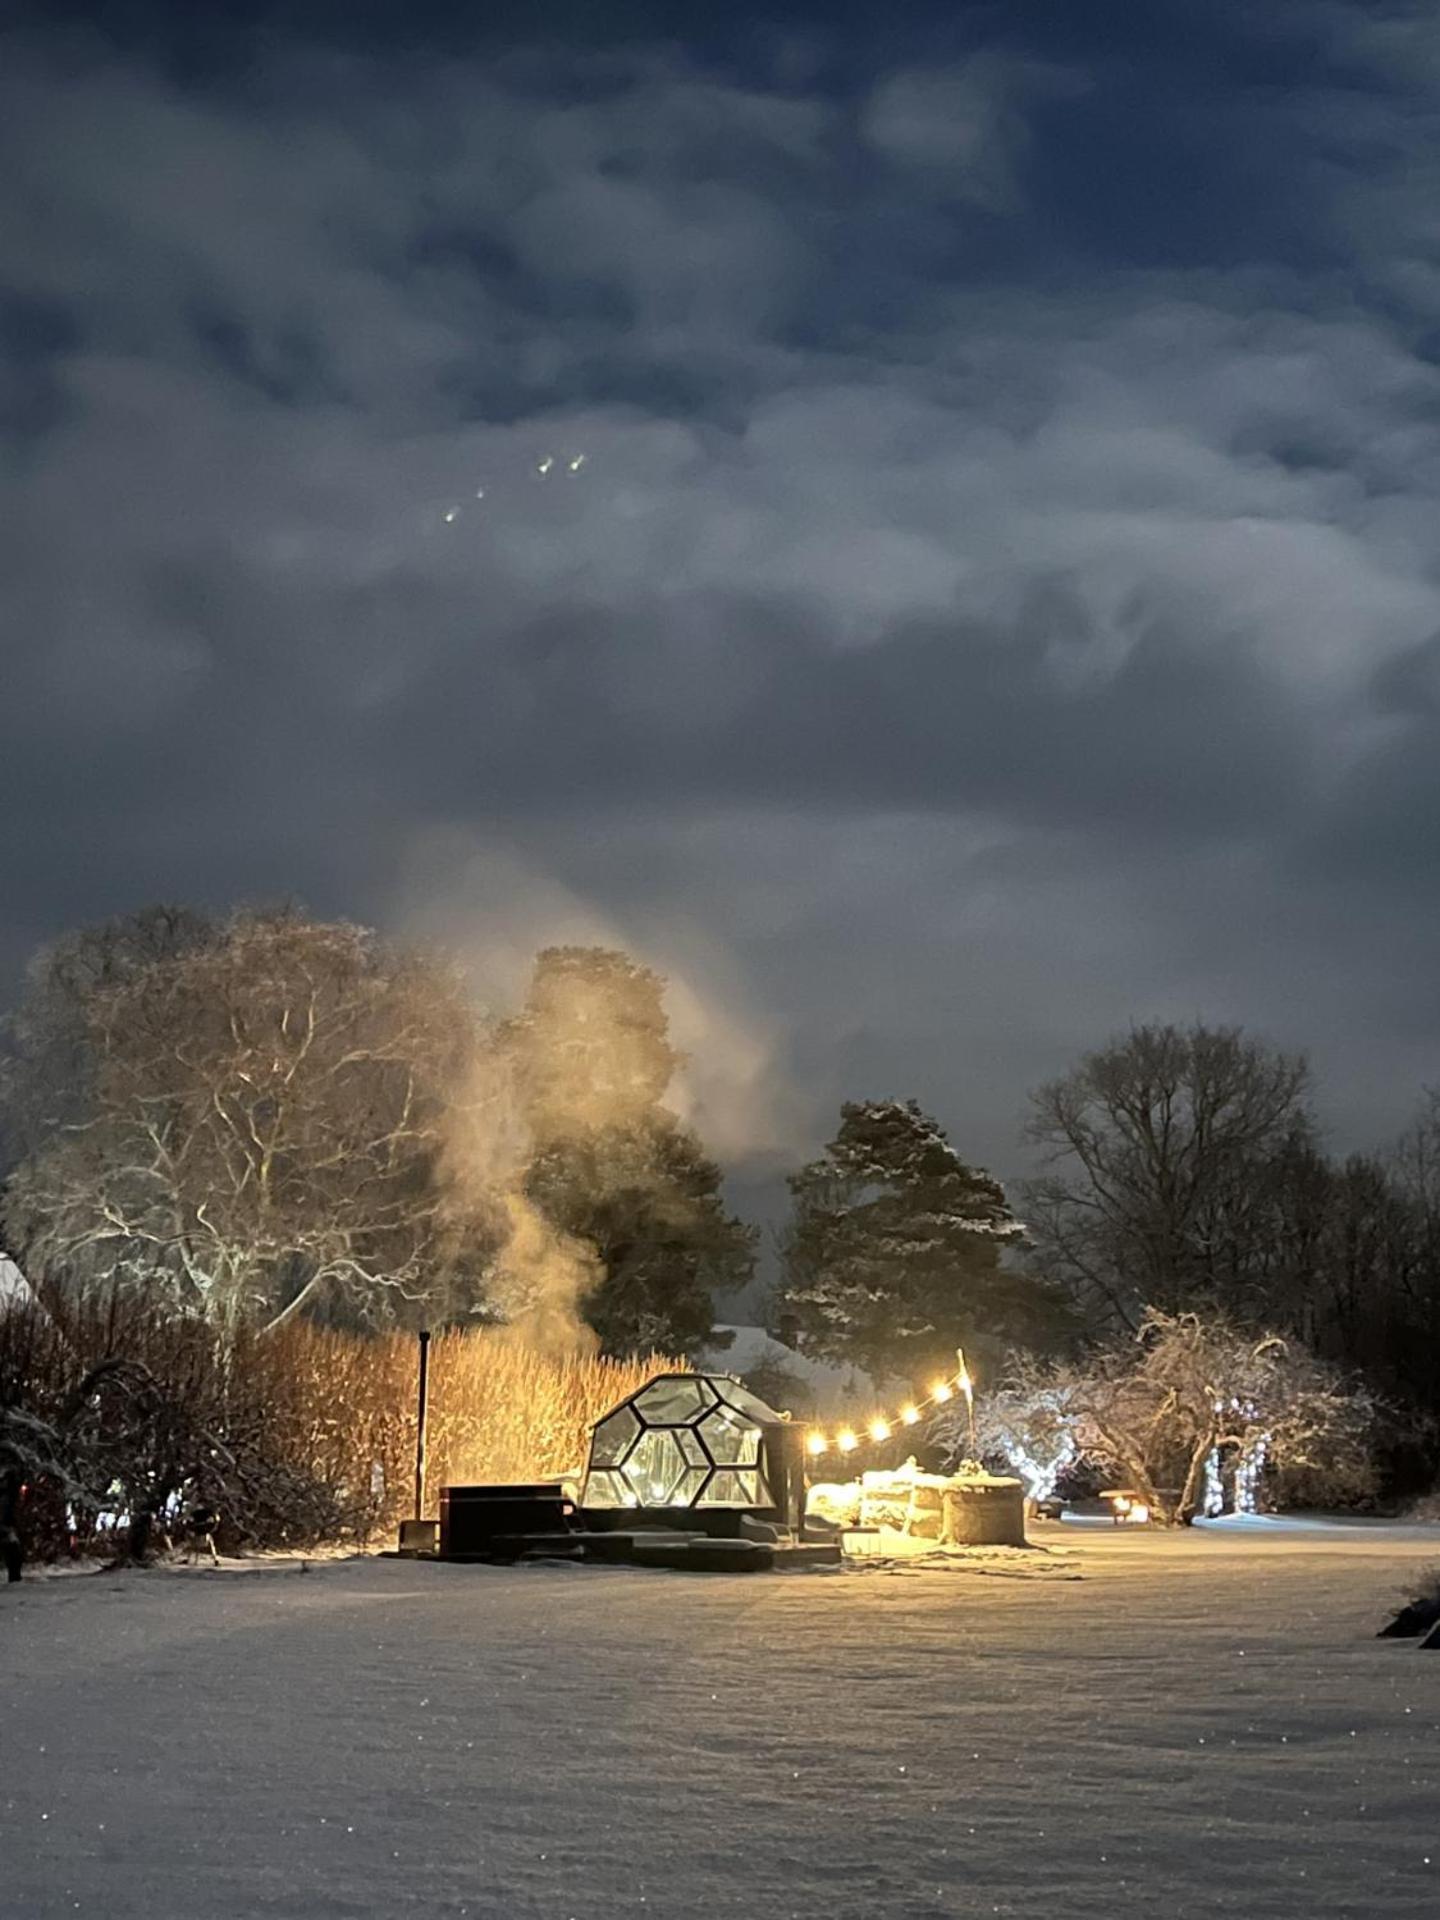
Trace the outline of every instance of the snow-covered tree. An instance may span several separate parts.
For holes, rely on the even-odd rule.
[[[79,1110],[16,1169],[5,1196],[5,1226],[35,1280],[104,1280],[217,1320],[277,1324],[299,1310],[325,1309],[374,1320],[483,1264],[486,1221],[457,1215],[439,1171],[449,1113],[476,1041],[459,981],[421,957],[390,951],[361,929],[284,914],[236,917],[213,935],[99,982],[83,995],[88,1068]]]
[[[1001,1255],[1023,1239],[999,1181],[961,1161],[942,1128],[913,1102],[886,1100],[843,1105],[840,1128],[822,1156],[789,1178],[794,1211],[783,1241],[783,1274],[774,1313],[794,1321],[799,1349],[823,1360],[856,1365],[876,1378],[915,1375],[924,1368],[953,1366],[956,1347],[1033,1340],[1053,1303],[1023,1268],[1006,1264]]]
[[[1076,1391],[1075,1375],[1062,1366],[1021,1354],[1011,1361],[997,1386],[984,1388],[977,1396],[975,1410],[976,1450],[984,1462],[1007,1466],[1022,1479],[1028,1499],[1039,1501],[1051,1497],[1061,1474],[1078,1458]],[[965,1404],[954,1400],[940,1409],[929,1424],[929,1438],[943,1450],[947,1465],[953,1466],[971,1452],[970,1424]]]
[[[1228,1450],[1256,1476],[1267,1468],[1308,1472],[1313,1484],[1350,1490],[1366,1471],[1375,1406],[1364,1390],[1278,1334],[1248,1332],[1218,1314],[1172,1313],[1148,1309],[1135,1342],[1120,1343],[1074,1374],[1067,1399],[1079,1451],[1119,1475],[1160,1519],[1187,1525],[1205,1506],[1207,1467]]]

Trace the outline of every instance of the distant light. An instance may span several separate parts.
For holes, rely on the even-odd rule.
[[[806,1444],[808,1453],[813,1456],[823,1455],[827,1451],[828,1443],[825,1435],[817,1431],[808,1435]]]
[[[459,512],[458,508],[452,507],[445,511],[443,517],[446,524],[453,524],[458,518]]]
[[[586,461],[587,457],[583,452],[573,457],[568,464],[571,474],[578,473]]]
[[[871,1440],[879,1442],[890,1438],[891,1428],[885,1420],[878,1418],[871,1422],[868,1430]]]
[[[947,1402],[953,1395],[953,1389],[949,1382],[941,1380],[932,1387],[932,1397],[938,1402]]]
[[[542,476],[548,475],[554,465],[554,456],[546,455],[537,464],[537,473]]]
[[[485,495],[485,490],[482,488],[476,488],[475,497],[478,501],[484,499]]]
[[[911,1402],[902,1408],[899,1416],[903,1424],[908,1425],[916,1424],[920,1418],[920,1410]]]
[[[844,1429],[837,1435],[836,1444],[841,1452],[848,1452],[854,1450],[858,1444],[858,1437],[852,1430]]]

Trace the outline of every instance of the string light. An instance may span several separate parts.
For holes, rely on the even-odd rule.
[[[942,1404],[953,1399],[957,1388],[963,1393],[971,1414],[973,1451],[973,1382],[962,1351],[957,1353],[957,1370],[954,1375],[935,1381],[925,1399],[907,1401],[892,1418],[878,1414],[868,1422],[865,1431],[868,1441],[879,1444],[891,1438],[897,1424],[910,1427],[920,1423],[925,1407]],[[843,1455],[852,1452],[863,1443],[855,1428],[845,1427],[837,1431],[832,1440],[823,1430],[813,1429],[806,1434],[805,1449],[810,1458],[819,1458],[834,1448]]]

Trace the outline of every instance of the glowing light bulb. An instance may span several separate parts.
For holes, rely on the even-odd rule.
[[[827,1450],[828,1444],[825,1434],[818,1432],[812,1432],[807,1438],[806,1444],[808,1453],[813,1456],[823,1455]]]
[[[915,1425],[921,1418],[919,1408],[911,1402],[901,1409],[900,1418],[904,1425]]]
[[[948,1381],[940,1381],[932,1387],[932,1398],[938,1402],[945,1402],[953,1397],[953,1389]]]
[[[568,463],[569,470],[572,474],[578,473],[585,463],[587,457],[584,453],[580,453],[572,458]]]
[[[548,475],[554,465],[554,457],[548,454],[538,462],[536,470],[539,475],[543,476]]]
[[[890,1437],[891,1429],[885,1420],[877,1418],[870,1423],[868,1430],[870,1439],[877,1442],[884,1441]]]
[[[453,507],[445,511],[443,517],[446,524],[453,524],[458,518],[458,509]]]
[[[841,1452],[848,1452],[854,1450],[858,1443],[857,1435],[851,1430],[845,1428],[837,1435],[836,1444]]]

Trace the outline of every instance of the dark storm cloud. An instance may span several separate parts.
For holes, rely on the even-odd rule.
[[[1440,880],[1426,849],[1435,811],[1440,289],[1440,31],[1428,9],[1278,2],[1270,9],[1154,7],[1119,31],[1112,9],[895,9],[886,24],[790,5],[669,46],[664,15],[631,7],[589,39],[435,11],[384,31],[247,10],[48,10],[8,44],[0,87],[0,559],[4,596],[3,974],[58,926],[155,896],[305,895],[321,909],[414,922],[513,950],[562,928],[635,940],[718,997],[712,1035],[759,1101],[768,1044],[798,1090],[790,1116],[864,1086],[920,1091],[978,1151],[1007,1160],[1022,1087],[1132,1013],[1245,1019],[1316,1049],[1351,1135],[1396,1120],[1440,1056],[1420,1003],[1440,951]]]

